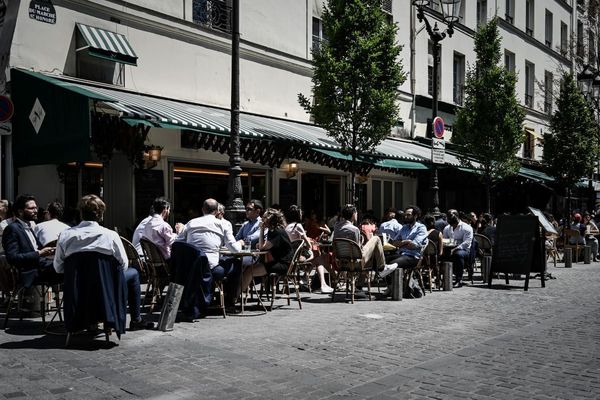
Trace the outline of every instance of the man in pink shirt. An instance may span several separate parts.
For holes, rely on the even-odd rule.
[[[183,224],[179,223],[175,224],[175,233],[167,221],[170,214],[170,204],[165,198],[156,198],[153,204],[154,213],[151,218],[145,226],[142,235],[142,237],[147,239],[157,246],[166,260],[170,259],[171,255],[171,246],[178,236],[178,233],[183,229]]]

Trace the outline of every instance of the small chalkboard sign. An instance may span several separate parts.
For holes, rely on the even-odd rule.
[[[538,217],[540,223],[545,231],[552,234],[558,235],[558,233],[552,224],[550,223],[541,210],[532,207],[528,207],[532,214]]]
[[[488,286],[491,288],[493,273],[506,273],[506,283],[508,284],[508,274],[516,274],[525,275],[525,290],[528,290],[528,285],[530,272],[542,272],[542,286],[544,286],[543,273],[545,266],[540,264],[540,260],[544,259],[541,253],[543,250],[543,242],[541,239],[539,221],[537,217],[532,215],[518,216],[499,216],[496,232],[496,237],[493,252],[491,271],[489,277]]]

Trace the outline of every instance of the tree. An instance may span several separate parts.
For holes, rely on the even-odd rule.
[[[314,117],[315,123],[325,129],[328,135],[339,143],[343,151],[351,156],[350,169],[352,182],[351,197],[355,202],[355,179],[358,154],[365,152],[369,152],[385,138],[398,118],[397,89],[406,80],[398,57],[402,48],[396,43],[397,25],[388,23],[381,9],[382,0],[328,0],[322,18],[326,40],[321,43],[320,49],[313,51],[314,62],[312,84],[313,101],[302,94],[298,95],[301,106]]]
[[[516,75],[499,65],[501,57],[501,41],[497,26],[497,20],[494,18],[479,29],[475,37],[476,62],[474,68],[469,69],[465,86],[466,101],[464,107],[457,112],[452,138],[452,142],[458,146],[461,162],[472,169],[476,161],[479,165],[482,180],[486,188],[486,210],[491,213],[491,188],[494,183],[517,172],[520,166],[517,156],[517,152],[525,137],[523,130],[524,112],[515,95]]]
[[[596,124],[592,110],[578,88],[572,74],[564,73],[559,97],[557,103],[557,109],[550,122],[550,133],[544,134],[544,152],[543,159],[548,173],[566,188],[568,200],[567,209],[567,216],[571,213],[570,206],[571,190],[581,178],[588,176],[592,173],[600,153],[596,132]]]

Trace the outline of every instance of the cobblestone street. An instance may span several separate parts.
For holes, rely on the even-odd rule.
[[[84,337],[75,337],[72,349],[63,349],[64,336],[39,335],[40,322],[11,320],[5,333],[0,333],[0,398],[101,399],[113,398],[184,399],[208,398],[229,399],[333,398],[422,399],[565,399],[600,398],[600,264],[584,265],[580,262],[569,269],[548,267],[554,278],[542,289],[539,279],[531,280],[528,293],[523,291],[524,280],[511,281],[511,286],[504,285],[504,280],[495,280],[493,290],[477,283],[449,292],[435,292],[420,299],[393,301],[359,301],[353,305],[338,301],[332,304],[328,295],[303,293],[303,311],[293,303],[262,316],[221,318],[216,315],[192,324],[177,323],[173,332],[146,331],[128,332],[116,346],[107,348],[100,336],[92,343]]]

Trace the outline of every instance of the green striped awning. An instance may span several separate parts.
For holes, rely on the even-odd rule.
[[[121,34],[94,27],[88,26],[77,22],[77,27],[83,38],[87,44],[87,50],[90,55],[121,63],[132,65],[137,65],[137,56],[125,36]]]

